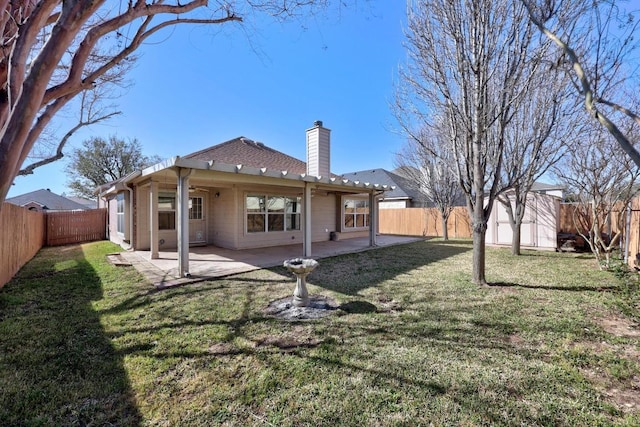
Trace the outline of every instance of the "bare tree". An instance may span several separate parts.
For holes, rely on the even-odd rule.
[[[556,67],[562,69],[571,76],[572,85],[579,99],[583,101],[587,113],[613,136],[619,145],[638,167],[640,167],[640,155],[631,134],[622,130],[626,121],[640,125],[639,110],[628,103],[627,95],[637,90],[637,81],[633,78],[637,70],[637,58],[634,54],[640,45],[637,35],[640,24],[640,11],[625,9],[626,1],[606,0],[595,0],[586,2],[582,0],[566,0],[558,2],[543,0],[521,0],[526,7],[531,20],[545,36],[555,44],[559,50]]]
[[[404,174],[410,179],[414,187],[430,202],[437,208],[441,215],[443,239],[448,241],[448,220],[457,202],[461,199],[462,195],[455,170],[454,157],[450,150],[450,145],[441,137],[435,136],[430,138],[426,132],[422,132],[419,141],[408,139],[403,150],[396,154],[396,166],[402,169]]]
[[[538,70],[525,96],[515,112],[512,121],[506,129],[506,140],[504,152],[503,186],[509,186],[509,190],[496,197],[505,208],[512,231],[512,255],[520,255],[521,245],[521,229],[527,206],[529,195],[533,184],[548,171],[550,167],[559,161],[564,153],[565,143],[571,139],[576,132],[574,103],[565,101],[566,87],[563,74],[559,73],[548,75],[546,70]]]
[[[34,0],[17,1],[0,0],[0,22],[2,49],[0,60],[0,208],[5,199],[12,181],[18,173],[37,140],[56,115],[79,94],[95,86],[100,80],[120,75],[119,71],[126,68],[134,53],[149,37],[166,28],[181,24],[206,25],[218,25],[242,22],[245,17],[253,12],[265,13],[283,19],[302,13],[312,13],[331,4],[331,0],[248,0],[231,2],[207,0],[133,0],[126,2],[112,2],[105,0]]]
[[[409,63],[406,69],[401,70],[398,107],[401,111],[399,121],[404,131],[411,136],[425,125],[435,126],[434,116],[446,118],[445,132],[453,154],[460,187],[465,194],[473,228],[473,283],[487,285],[485,275],[485,237],[488,220],[495,198],[512,183],[503,183],[502,176],[506,130],[530,82],[531,66],[540,46],[533,36],[537,31],[526,18],[526,11],[521,4],[508,0],[426,0],[409,4],[407,42]]]
[[[103,87],[83,91],[79,96],[79,110],[76,123],[66,131],[60,139],[54,132],[49,133],[49,128],[45,129],[36,142],[27,157],[29,164],[25,166],[18,172],[18,176],[23,176],[33,174],[35,169],[57,161],[64,157],[64,150],[67,144],[74,134],[81,129],[98,123],[106,121],[115,116],[122,114],[121,111],[117,111],[113,105],[104,105],[103,101],[109,95],[104,91],[109,91],[109,87],[101,86]]]
[[[587,243],[598,261],[601,268],[606,269],[611,267],[613,253],[618,249],[624,226],[625,210],[637,192],[637,187],[640,177],[640,170],[629,157],[621,154],[615,140],[602,127],[596,128],[594,122],[590,132],[582,132],[585,138],[572,146],[559,166],[555,168],[555,173],[564,181],[575,200],[574,219],[574,226]],[[627,134],[636,136],[633,130],[626,129]]]

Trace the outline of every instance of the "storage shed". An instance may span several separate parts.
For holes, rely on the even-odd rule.
[[[559,230],[561,191],[551,191],[543,192],[533,191],[528,194],[526,208],[521,228],[521,247],[530,249],[551,250],[557,250],[557,234]],[[486,243],[490,245],[511,245],[513,233],[506,210],[502,203],[496,200],[487,226]],[[506,194],[513,204],[514,195]]]

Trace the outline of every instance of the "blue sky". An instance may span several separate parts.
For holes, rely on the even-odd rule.
[[[122,115],[77,134],[66,151],[92,136],[138,138],[146,154],[155,154],[164,158],[187,154],[239,136],[245,136],[300,159],[305,160],[305,130],[319,119],[331,130],[331,169],[335,174],[375,168],[393,169],[393,157],[403,144],[403,137],[392,132],[394,121],[389,106],[398,67],[406,56],[402,48],[405,4],[393,1],[361,6],[357,9],[344,9],[338,14],[282,24],[269,21],[265,24],[231,25],[216,28],[186,26],[162,33],[154,42],[143,47],[139,61],[129,77],[133,84],[117,102]],[[17,177],[9,193],[9,197],[46,187],[59,194],[67,192],[66,159],[54,164],[37,169],[31,177]]]

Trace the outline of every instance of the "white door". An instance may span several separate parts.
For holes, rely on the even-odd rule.
[[[191,245],[202,245],[207,243],[206,238],[206,223],[205,200],[204,195],[195,195],[189,197],[189,241]]]
[[[496,237],[495,241],[497,244],[508,245],[512,243],[513,232],[509,222],[508,214],[506,209],[502,203],[497,200],[495,204],[496,216]]]
[[[536,208],[536,201],[534,197],[528,197],[524,216],[522,222],[520,233],[521,233],[521,246],[535,246]],[[496,228],[495,235],[497,244],[508,245],[512,245],[513,234],[506,208],[500,202],[496,202],[495,206],[496,214]],[[510,200],[513,208],[514,205],[513,200]]]

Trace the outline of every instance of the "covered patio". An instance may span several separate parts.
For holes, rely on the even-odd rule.
[[[210,245],[193,247],[189,248],[190,272],[190,277],[181,278],[178,266],[178,253],[174,251],[160,251],[157,258],[152,258],[149,250],[144,251],[123,252],[122,256],[147,278],[155,286],[161,288],[226,276],[263,268],[281,266],[284,260],[299,257],[303,254],[303,244],[295,244],[273,247],[239,250],[225,249]],[[364,237],[333,241],[327,241],[314,243],[314,253],[312,258],[317,259],[375,249],[370,246],[370,241],[368,237]],[[409,243],[424,239],[419,237],[380,235],[377,239],[376,247],[382,247]]]

